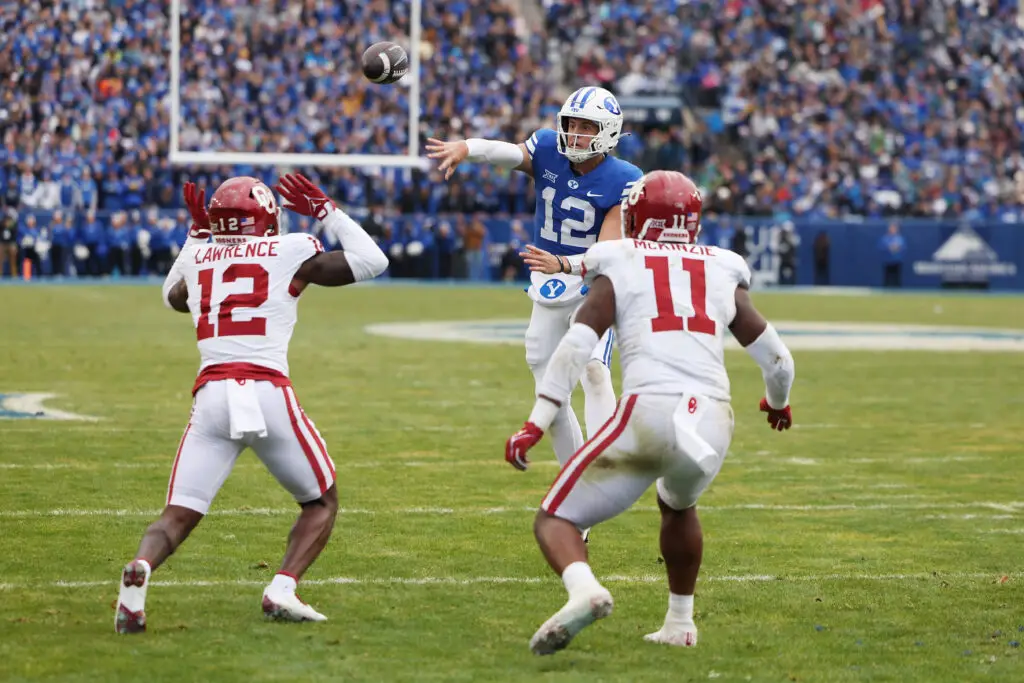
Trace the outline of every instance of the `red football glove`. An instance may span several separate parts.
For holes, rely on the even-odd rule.
[[[505,460],[518,470],[526,470],[530,464],[527,456],[527,452],[540,441],[544,433],[539,427],[531,422],[526,422],[523,427],[507,440],[505,448]]]
[[[790,406],[788,405],[781,409],[775,409],[769,406],[766,398],[762,398],[760,404],[760,411],[768,414],[767,421],[773,429],[780,431],[791,428],[793,420]]]
[[[210,220],[207,211],[205,200],[205,189],[197,192],[196,184],[186,181],[183,191],[185,203],[192,217],[193,223],[189,232],[189,237],[205,239],[209,238],[211,234]]]
[[[286,200],[285,207],[298,214],[312,217],[322,222],[335,207],[333,203],[322,190],[301,174],[295,173],[282,176],[279,183],[274,189]]]

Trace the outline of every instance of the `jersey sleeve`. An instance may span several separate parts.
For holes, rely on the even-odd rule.
[[[643,172],[639,168],[632,164],[624,164],[622,190],[619,198],[619,202],[627,198],[634,184],[643,176]]]
[[[282,250],[282,262],[289,271],[294,272],[306,261],[316,255],[324,252],[324,248],[319,239],[312,235],[304,233],[291,233],[281,237],[280,243]]]
[[[529,139],[524,143],[532,160],[536,156],[538,151],[555,150],[557,145],[557,133],[552,129],[539,129],[533,133]]]
[[[751,283],[751,272],[749,266],[744,258],[735,252],[725,249],[721,249],[721,255],[723,264],[727,267],[728,271],[736,281],[737,286],[741,286],[745,288],[749,288]]]

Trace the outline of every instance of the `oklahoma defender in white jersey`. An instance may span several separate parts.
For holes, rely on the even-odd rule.
[[[194,222],[189,238],[163,285],[164,304],[179,312],[192,313],[201,357],[200,371],[193,388],[193,408],[172,467],[166,505],[160,518],[147,528],[135,558],[124,567],[114,628],[120,633],[136,633],[146,630],[145,599],[151,573],[168,558],[200,522],[243,449],[250,446],[278,481],[294,496],[301,508],[278,573],[263,592],[262,609],[269,618],[291,621],[323,621],[327,618],[300,600],[295,593],[297,582],[322,551],[330,537],[338,507],[334,466],[318,430],[302,410],[288,377],[287,348],[296,322],[298,297],[307,285],[340,286],[376,277],[389,265],[386,257],[362,228],[335,206],[322,191],[301,175],[285,175],[277,189],[293,212],[318,219],[337,236],[344,250],[326,254],[318,239],[306,234],[278,235],[279,208],[270,189],[256,178],[238,177],[225,181],[214,194],[207,214],[204,191],[197,194],[193,183],[187,183],[183,192]]]
[[[788,403],[795,370],[792,357],[773,328],[752,305],[748,292],[750,274],[745,260],[731,251],[694,244],[700,229],[701,196],[691,180],[679,172],[655,171],[639,180],[622,206],[625,240],[598,243],[589,249],[584,260],[585,278],[593,286],[573,325],[560,344],[539,387],[537,401],[528,422],[506,444],[506,460],[519,469],[527,468],[526,452],[540,440],[558,409],[566,402],[596,340],[613,324],[618,335],[623,375],[623,393],[613,418],[565,464],[543,501],[535,522],[535,536],[552,569],[562,577],[570,600],[534,634],[530,646],[535,654],[550,654],[567,646],[581,629],[612,612],[612,595],[596,581],[587,561],[587,552],[577,530],[612,518],[627,509],[656,481],[662,520],[660,543],[670,587],[669,609],[662,629],[645,637],[647,641],[691,647],[698,642],[693,617],[693,596],[704,547],[696,502],[720,470],[733,434],[729,379],[724,364],[724,335],[727,328],[762,367],[767,393],[760,405],[773,429],[788,429],[793,419]]]

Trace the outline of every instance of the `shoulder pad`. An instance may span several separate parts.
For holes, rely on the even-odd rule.
[[[625,262],[628,256],[635,248],[631,240],[622,239],[618,240],[609,240],[597,243],[590,247],[583,258],[582,274],[585,281],[590,282],[599,275],[605,274],[617,264]]]

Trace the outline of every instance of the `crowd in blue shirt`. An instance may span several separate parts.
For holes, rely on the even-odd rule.
[[[683,124],[655,130],[633,125],[616,152],[644,168],[682,168],[706,187],[707,213],[820,218],[919,216],[1024,222],[1024,40],[1015,0],[942,3],[925,0],[762,0],[599,2],[595,0],[542,0],[544,25],[528,27],[513,0],[424,0],[422,17],[420,141],[428,135],[524,140],[537,128],[550,127],[564,95],[579,83],[600,83],[623,95],[673,92],[688,104]],[[0,75],[8,85],[0,95],[0,204],[16,214],[17,244],[50,243],[39,267],[54,272],[145,274],[165,268],[164,244],[182,237],[180,185],[189,179],[210,190],[229,176],[247,172],[273,184],[276,169],[245,167],[174,167],[169,164],[169,26],[165,3],[148,0],[72,0],[61,3],[4,3],[0,10]],[[181,150],[405,154],[408,147],[408,82],[383,87],[366,82],[358,68],[361,51],[378,39],[408,43],[410,12],[408,0],[246,3],[241,0],[193,0],[183,4],[179,144]],[[381,239],[459,246],[470,223],[530,214],[534,203],[532,184],[524,175],[477,167],[446,184],[436,173],[393,169],[303,169],[360,219],[375,215]],[[148,219],[154,206],[171,213]]]
[[[909,216],[1024,222],[1024,21],[1017,0],[944,1],[934,0],[721,0],[714,2],[655,0],[619,3],[584,0],[544,0],[548,32],[557,39],[568,77],[580,82],[597,81],[622,95],[678,92],[700,113],[699,119],[632,143],[623,153],[646,169],[664,164],[689,170],[707,190],[709,212],[823,218]]]

